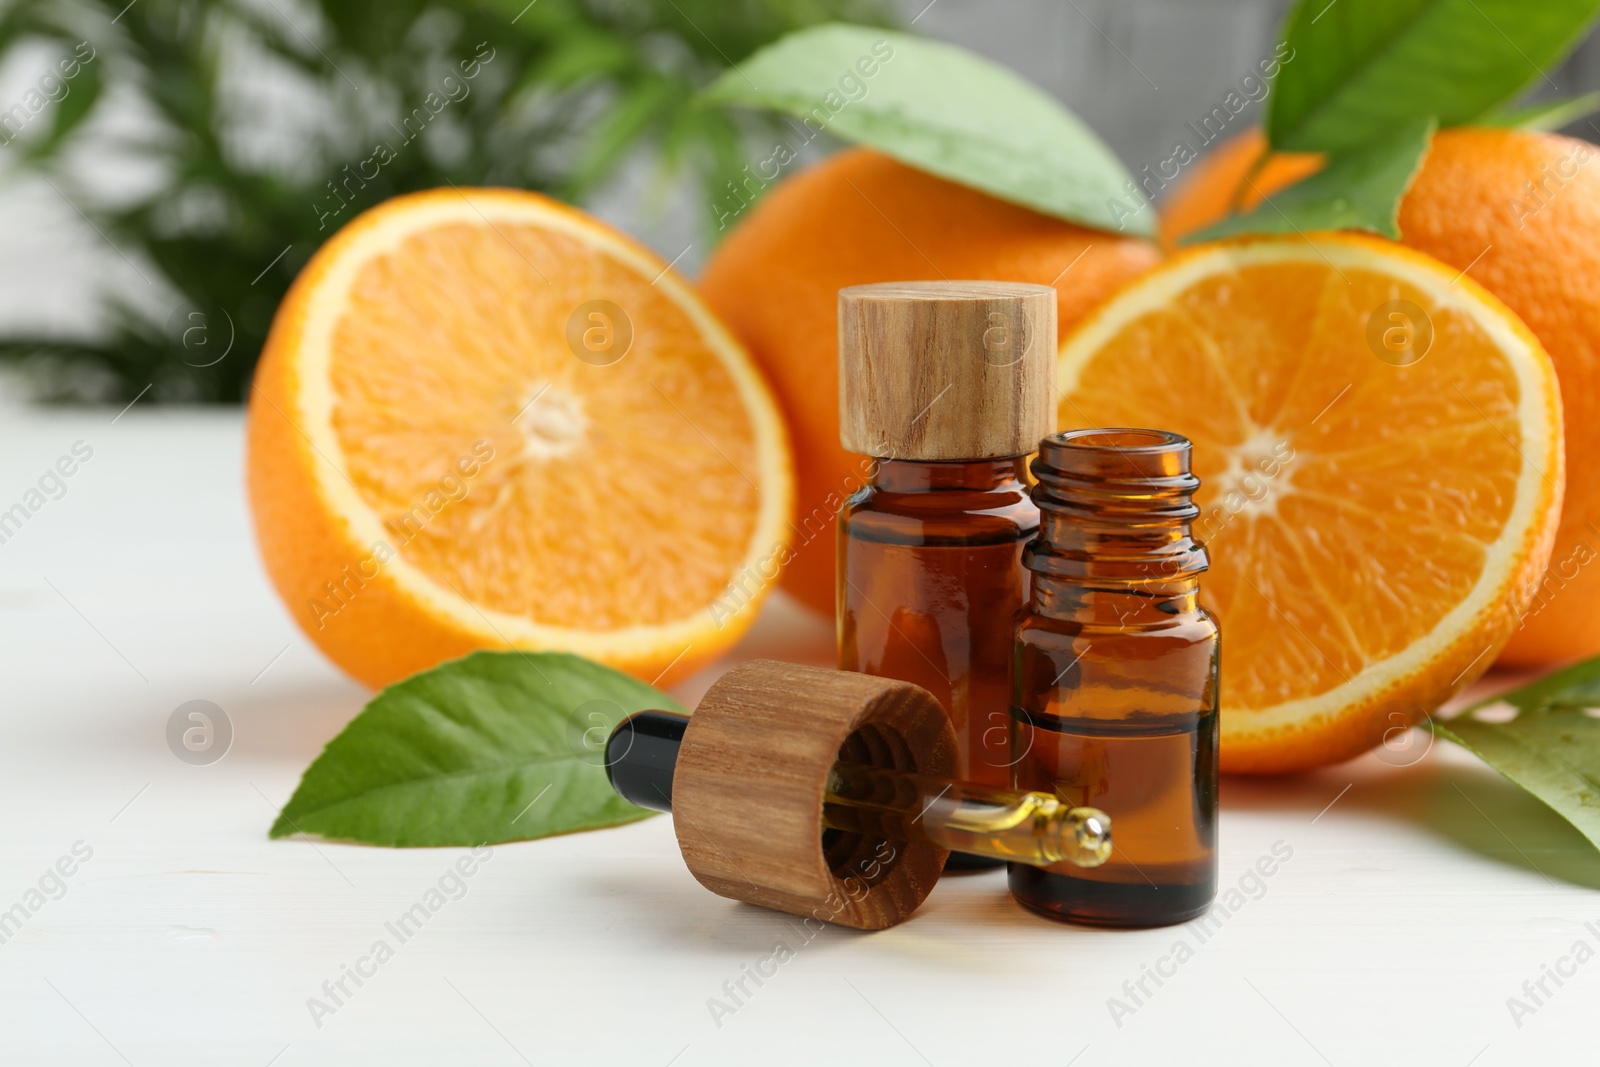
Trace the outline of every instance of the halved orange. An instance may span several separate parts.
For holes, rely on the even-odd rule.
[[[1564,483],[1560,401],[1550,359],[1518,318],[1468,277],[1389,241],[1346,234],[1318,234],[1303,238],[1261,238],[1197,247],[1159,266],[1094,313],[1063,342],[1058,363],[1062,426],[1143,425],[1176,431],[1193,439],[1201,515],[1193,527],[1211,551],[1212,569],[1202,580],[1202,602],[1222,623],[1222,768],[1232,772],[1277,773],[1334,763],[1391,740],[1485,670],[1512,632],[1549,557]]]
[[[297,621],[330,658],[359,680],[376,687],[479,647],[571,650],[663,685],[706,662],[744,633],[783,560],[793,496],[792,460],[776,403],[748,356],[687,284],[656,255],[577,210],[536,194],[512,190],[448,189],[396,198],[354,220],[317,252],[280,307],[257,373],[249,408],[247,475],[257,535],[268,573]]]

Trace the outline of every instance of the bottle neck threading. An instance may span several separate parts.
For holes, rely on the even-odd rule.
[[[1200,514],[1192,499],[1200,481],[1190,470],[1192,446],[1187,439],[1169,432],[1143,429],[1094,429],[1058,433],[1044,439],[1031,467],[1037,483],[1031,494],[1041,513],[1040,533],[1025,552],[1025,563],[1034,573],[1035,606],[1055,612],[1080,612],[1097,589],[1107,595],[1135,594],[1141,604],[1167,614],[1193,609],[1199,575],[1209,567],[1205,547],[1191,537],[1190,522]]]

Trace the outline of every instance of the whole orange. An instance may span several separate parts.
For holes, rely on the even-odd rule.
[[[1565,448],[1569,458],[1564,509],[1551,561],[1516,632],[1499,659],[1513,665],[1541,665],[1600,654],[1600,470],[1600,346],[1600,150],[1586,142],[1549,133],[1495,128],[1455,128],[1438,133],[1412,186],[1402,201],[1399,219],[1402,243],[1463,271],[1515,311],[1548,351],[1557,369],[1565,417]],[[1259,130],[1237,136],[1205,159],[1162,206],[1164,237],[1172,240],[1220,218],[1266,144]],[[1251,181],[1266,196],[1317,168],[1317,157],[1294,156],[1265,166]],[[1247,186],[1243,204],[1259,198]]]
[[[908,280],[1007,280],[1055,285],[1062,334],[1115,290],[1159,261],[1160,251],[1149,241],[1078,227],[917,170],[874,151],[858,148],[842,152],[782,182],[745,213],[708,262],[700,286],[705,299],[760,363],[788,418],[796,459],[797,511],[791,531],[793,554],[785,572],[784,588],[808,606],[831,615],[834,605],[834,519],[840,503],[863,484],[870,467],[865,458],[844,452],[838,440],[837,291],[849,285]]]

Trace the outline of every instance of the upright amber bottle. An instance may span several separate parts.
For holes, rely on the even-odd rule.
[[[1190,472],[1190,443],[1179,435],[1140,428],[1062,432],[1045,439],[1033,464],[1042,529],[1025,556],[1033,577],[1029,607],[1017,628],[1013,747],[1015,789],[1053,791],[1069,804],[1099,806],[1115,821],[1117,849],[1108,863],[1092,871],[1060,865],[1046,869],[1009,865],[1010,891],[1024,906],[1052,917],[1100,926],[1154,926],[1182,922],[1203,912],[1215,897],[1218,721],[1218,628],[1198,603],[1198,577],[1208,566],[1204,546],[1189,536],[1198,479]]]
[[[1056,345],[1056,293],[1046,286],[971,282],[855,286],[839,296],[841,441],[846,449],[875,458],[869,483],[845,502],[839,520],[836,598],[840,668],[912,682],[929,690],[950,713],[959,743],[962,779],[986,785],[1008,785],[1012,631],[1028,590],[1021,552],[1038,528],[1038,513],[1022,480],[1025,457],[1055,424],[1050,382]],[[947,868],[996,867],[993,861],[956,853]]]

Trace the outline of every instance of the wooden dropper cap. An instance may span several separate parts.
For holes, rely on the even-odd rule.
[[[875,457],[927,461],[1000,459],[1033,453],[1040,439],[1054,430],[1056,419],[1051,386],[1057,347],[1057,294],[1051,286],[980,281],[865,284],[840,290],[838,301],[840,409],[840,442],[846,450]]]
[[[676,834],[686,865],[701,884],[719,895],[806,917],[868,930],[882,929],[906,919],[932,890],[949,852],[928,842],[890,842],[865,835],[822,830],[823,803],[832,766],[842,756],[883,768],[953,779],[957,770],[956,737],[943,707],[926,691],[907,682],[773,661],[754,661],[729,670],[704,696],[684,730],[669,790]]]

